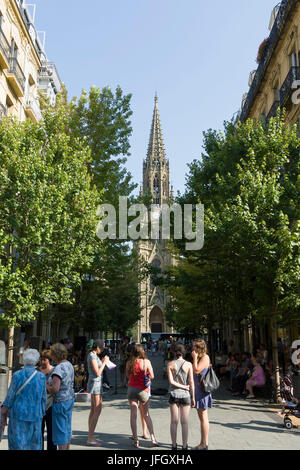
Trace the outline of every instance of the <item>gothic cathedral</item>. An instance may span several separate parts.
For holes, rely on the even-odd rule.
[[[169,172],[169,162],[166,157],[161,128],[157,96],[155,96],[155,103],[147,156],[143,163],[143,184],[140,192],[143,194],[150,192],[152,196],[152,203],[161,206],[161,204],[171,204],[174,198],[173,188],[170,189]],[[138,324],[138,342],[141,338],[141,333],[146,332],[170,332],[174,331],[167,324],[165,316],[165,311],[168,299],[167,293],[158,287],[153,285],[150,278],[141,283],[140,287],[141,297],[141,318]],[[165,240],[159,239],[155,240],[141,240],[137,242],[136,247],[140,255],[149,263],[164,270],[164,268],[173,264],[172,256],[168,252]]]

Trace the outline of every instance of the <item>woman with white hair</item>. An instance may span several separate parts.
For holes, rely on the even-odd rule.
[[[23,359],[24,363],[24,367],[13,374],[11,383],[6,398],[3,403],[1,410],[2,424],[7,425],[7,420],[9,416],[8,431],[8,442],[9,450],[42,450],[42,420],[46,410],[47,397],[46,390],[46,380],[45,375],[38,371],[35,367],[41,357],[37,350],[29,348],[24,351]]]

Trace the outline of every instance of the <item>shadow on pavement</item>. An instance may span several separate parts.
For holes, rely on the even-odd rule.
[[[280,424],[274,423],[270,423],[268,422],[251,420],[246,423],[222,423],[215,421],[210,421],[211,425],[215,424],[223,427],[238,430],[243,429],[247,429],[261,431],[265,432],[282,433],[284,430]],[[253,426],[253,424],[259,425],[261,426]]]
[[[111,450],[125,450],[130,449],[135,450],[130,434],[126,435],[122,434],[117,434],[119,435],[104,433],[100,433],[101,440],[103,440],[103,447],[95,447],[95,449],[100,450]],[[86,445],[87,439],[87,432],[79,431],[73,431],[71,445],[72,446],[86,447],[87,450],[92,448]],[[158,450],[161,448],[171,448],[170,443],[159,443],[161,447],[153,447],[151,441],[147,441],[139,438],[140,449],[151,450]]]

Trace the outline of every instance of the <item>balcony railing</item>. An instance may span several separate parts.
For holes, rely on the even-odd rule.
[[[281,4],[272,29],[263,55],[261,59],[255,75],[246,100],[241,113],[240,121],[245,121],[247,118],[255,97],[259,89],[260,83],[264,76],[267,67],[272,56],[274,50],[280,38],[280,34],[288,16],[293,7],[297,6],[298,0],[282,0]]]
[[[268,114],[267,119],[268,121],[271,117],[275,117],[277,112],[278,107],[283,108],[287,104],[288,100],[295,89],[292,86],[295,81],[300,79],[300,66],[292,66],[279,92],[279,99],[274,102]]]
[[[2,30],[0,28],[0,51],[3,55],[6,62],[9,63],[10,51],[10,46]]]
[[[31,94],[29,94],[26,100],[26,107],[25,107],[27,115],[34,121],[39,121],[42,117],[42,116],[39,104],[38,103],[38,98],[36,98]]]
[[[62,83],[56,68],[55,64],[50,62],[44,61],[42,61],[42,66],[39,70],[39,78],[41,79],[45,78],[50,81],[53,86],[54,87],[56,92],[59,92],[61,88],[61,83]]]
[[[293,90],[292,86],[295,81],[300,79],[300,67],[296,66],[292,66],[280,90],[280,105],[283,106],[285,105]]]
[[[280,106],[280,101],[278,100],[276,100],[273,104],[267,116],[267,120],[269,120],[271,117],[275,117],[277,113],[277,111]]]
[[[23,72],[16,58],[12,57],[9,60],[10,64],[9,73],[10,73],[14,74],[24,94],[25,88],[25,77]]]

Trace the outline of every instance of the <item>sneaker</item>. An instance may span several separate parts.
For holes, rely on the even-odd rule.
[[[110,388],[110,386],[108,384],[104,383],[103,384],[103,388],[109,390]]]
[[[255,396],[250,394],[251,395],[249,395],[246,397],[247,399],[252,398],[250,399],[255,398]]]

